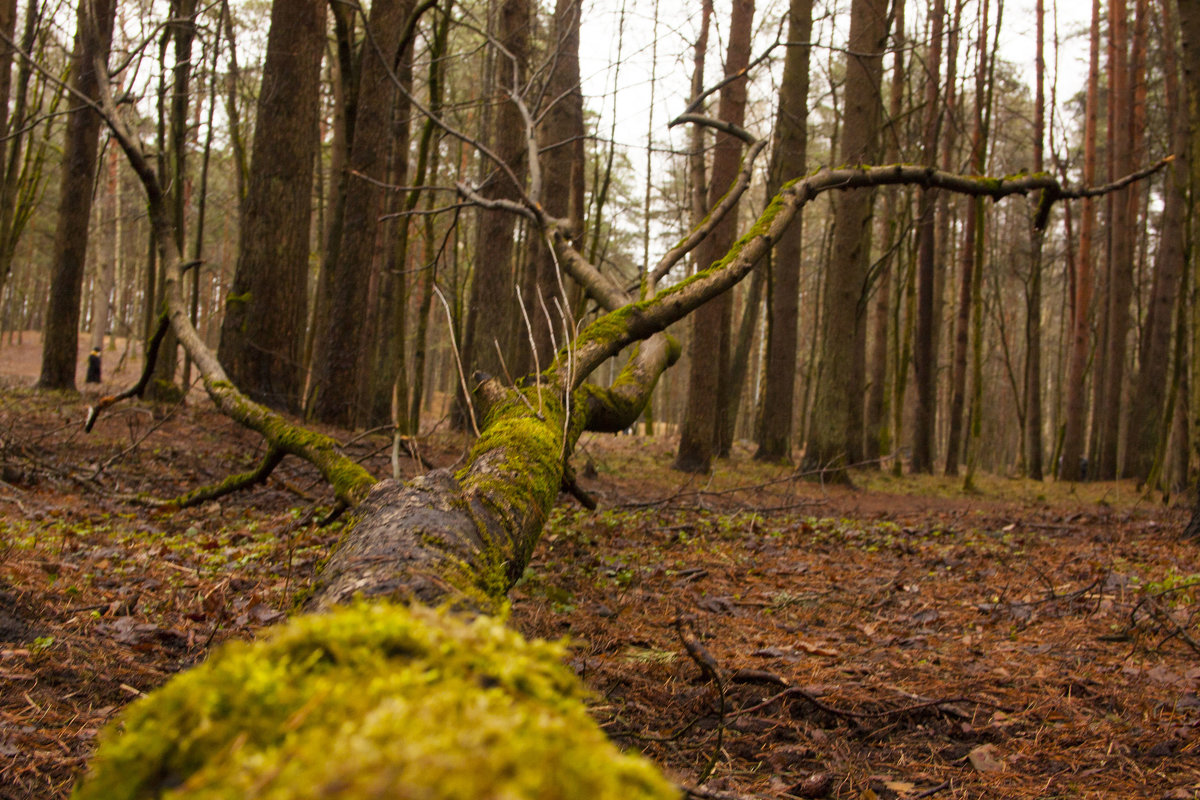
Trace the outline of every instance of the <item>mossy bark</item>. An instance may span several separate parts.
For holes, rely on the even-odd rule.
[[[110,727],[88,777],[74,792],[76,800],[163,798],[389,798],[438,800],[487,798],[670,798],[678,795],[647,760],[618,752],[586,712],[583,689],[563,662],[563,645],[526,641],[499,620],[481,617],[469,622],[448,614],[385,604],[359,605],[330,614],[308,615],[283,626],[255,644],[231,643],[214,657],[133,705],[124,718],[124,732]]]

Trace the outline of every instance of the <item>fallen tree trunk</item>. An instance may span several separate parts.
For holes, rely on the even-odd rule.
[[[618,754],[586,716],[577,682],[559,662],[556,646],[525,642],[488,614],[503,614],[504,596],[526,566],[561,485],[567,460],[583,430],[620,430],[635,421],[661,372],[678,358],[679,347],[662,331],[742,279],[772,246],[806,202],[831,189],[909,183],[992,197],[1041,191],[1045,210],[1055,199],[1108,190],[1069,191],[1045,174],[1006,180],[967,177],[907,166],[823,171],[787,185],[725,258],[700,274],[636,303],[572,249],[559,221],[546,218],[536,202],[512,208],[533,218],[552,243],[561,263],[609,311],[564,345],[552,366],[515,388],[484,378],[475,389],[484,424],[464,467],[455,473],[436,471],[406,484],[379,482],[339,452],[333,440],[306,430],[241,395],[190,323],[181,293],[182,264],[157,178],[139,143],[105,95],[99,108],[143,183],[166,270],[167,317],[219,410],[264,436],[271,451],[306,458],[320,469],[343,502],[355,507],[353,521],[304,604],[309,612],[256,644],[231,646],[129,709],[122,732],[110,728],[89,775],[76,790],[79,798],[215,797],[431,798],[472,797],[668,797],[675,791],[641,761]],[[638,348],[613,385],[606,389],[585,382],[598,367],[632,343]],[[474,622],[422,609],[442,604],[477,614]],[[690,236],[667,257],[679,259],[700,237]]]

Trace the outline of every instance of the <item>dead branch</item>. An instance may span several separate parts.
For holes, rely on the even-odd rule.
[[[1047,173],[1000,179],[962,175],[919,166],[900,165],[822,170],[808,177],[792,181],[783,188],[725,258],[690,281],[660,290],[653,298],[609,313],[583,331],[573,351],[576,380],[582,382],[593,370],[629,344],[645,338],[688,315],[694,309],[737,284],[774,245],[802,208],[822,193],[836,189],[856,189],[900,184],[942,189],[968,195],[996,199],[1042,191],[1051,200],[1091,196],[1102,188],[1109,192],[1152,174],[1170,162],[1166,160],[1100,188],[1069,188]]]
[[[282,460],[285,454],[278,448],[271,447],[256,468],[247,472],[231,476],[218,484],[199,488],[173,500],[168,504],[182,508],[193,507],[219,498],[264,482]]]
[[[84,430],[90,433],[99,417],[104,410],[122,401],[135,397],[142,397],[147,386],[152,376],[159,349],[169,327],[169,319],[165,314],[160,316],[159,321],[154,333],[147,345],[142,373],[138,381],[133,385],[119,394],[100,398],[97,403],[89,408]]]

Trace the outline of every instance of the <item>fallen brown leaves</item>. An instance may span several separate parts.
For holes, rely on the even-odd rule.
[[[684,785],[695,785],[712,765],[696,796],[886,798],[1195,797],[1200,786],[1200,675],[1196,544],[1175,539],[1188,514],[1139,501],[1127,485],[1065,487],[998,480],[971,496],[946,483],[859,476],[871,489],[855,491],[796,482],[786,470],[753,465],[742,452],[702,483],[668,471],[669,443],[628,437],[595,437],[579,458],[595,462],[597,475],[580,481],[602,506],[588,513],[563,498],[531,569],[514,592],[513,623],[529,635],[572,637],[571,663],[596,693],[594,713],[616,740],[648,752]],[[117,410],[88,438],[78,432],[85,403],[13,393],[0,402],[0,799],[64,797],[93,748],[96,733],[121,707],[196,661],[223,639],[250,636],[286,611],[337,534],[307,521],[312,502],[331,502],[314,471],[288,459],[268,486],[193,510],[168,512],[129,501],[141,491],[165,498],[249,466],[259,454],[250,438],[202,406],[161,414],[141,405]],[[386,442],[368,437],[352,445],[378,475],[388,471]],[[440,465],[456,460],[461,441],[422,442],[422,455]]]
[[[645,750],[688,784],[696,780],[720,741],[719,762],[705,788],[744,797],[920,798],[925,797],[1200,797],[1200,668],[1189,638],[1199,636],[1200,566],[1195,544],[1176,540],[1187,513],[1138,501],[1129,486],[1057,487],[998,480],[981,495],[965,495],[943,482],[922,495],[846,490],[777,480],[780,475],[736,457],[702,487],[642,462],[669,463],[669,445],[618,439],[589,445],[600,475],[588,488],[604,502],[598,513],[561,512],[517,595],[515,616],[522,627],[543,636],[570,635],[576,667],[599,695],[595,713],[617,740]],[[671,621],[685,615],[726,681],[722,692],[675,634]]]

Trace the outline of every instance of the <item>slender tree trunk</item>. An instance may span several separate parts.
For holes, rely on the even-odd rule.
[[[375,310],[376,324],[367,330],[368,340],[364,345],[366,374],[359,380],[358,406],[362,423],[372,426],[392,421],[402,425],[407,414],[394,414],[393,410],[406,409],[409,383],[407,358],[410,236],[413,221],[407,212],[415,208],[420,191],[393,191],[383,198],[384,209],[394,215],[392,219],[376,222],[381,245],[374,261],[375,278],[380,288]],[[408,98],[413,84],[412,61],[412,43],[410,39],[396,55],[393,74],[406,91],[396,93],[391,123],[389,182],[394,186],[407,186],[410,181],[409,156],[412,138],[411,118],[412,106]]]
[[[897,206],[899,188],[890,187],[884,191],[884,212],[879,225],[886,251],[880,264],[875,306],[869,384],[865,414],[866,458],[882,465],[884,457],[892,453],[899,428],[892,424],[892,390],[901,377],[897,368],[900,336],[899,318],[891,325],[894,311],[901,307],[893,287],[900,284],[893,276],[901,271],[901,257],[900,232],[903,228]],[[887,124],[884,131],[884,163],[899,163],[902,116],[907,74],[905,66],[905,0],[893,2],[893,63]],[[888,385],[890,358],[892,362],[892,386]]]
[[[846,479],[845,468],[861,460],[862,448],[866,305],[871,237],[872,191],[845,191],[836,196],[833,254],[828,270],[824,299],[824,334],[822,338],[821,374],[804,461],[805,471],[818,470],[836,479]],[[888,31],[887,4],[881,0],[853,0],[851,11],[844,118],[840,162],[847,164],[871,163],[877,155],[880,114],[880,97],[877,89],[882,78],[882,57]]]
[[[1059,476],[1062,480],[1075,481],[1084,478],[1082,471],[1087,428],[1086,375],[1089,353],[1090,327],[1089,323],[1093,288],[1093,233],[1095,221],[1094,200],[1086,197],[1082,202],[1079,245],[1076,249],[1076,295],[1074,299],[1071,329],[1071,347],[1068,365],[1067,394],[1064,435]],[[1100,0],[1093,0],[1090,40],[1089,72],[1085,111],[1083,180],[1086,185],[1094,182],[1096,169],[1096,142],[1099,99]]]
[[[549,57],[551,64],[545,94],[549,107],[542,112],[543,120],[538,135],[543,169],[542,204],[553,217],[569,220],[572,242],[582,247],[584,188],[584,115],[579,63],[580,31],[580,0],[557,0],[554,11],[552,45]],[[552,247],[540,238],[534,245],[532,268],[523,287],[522,296],[531,325],[535,360],[530,353],[509,367],[525,373],[535,364],[548,365],[554,356],[554,343],[562,341],[565,315],[570,315],[571,300],[562,293],[568,282],[561,274]]]
[[[768,320],[761,421],[757,435],[756,459],[790,463],[795,405],[794,395],[799,321],[799,293],[803,246],[802,220],[797,219],[780,240],[769,263]],[[781,85],[768,193],[775,194],[785,180],[807,173],[807,119],[812,27],[812,0],[791,0],[789,9],[788,42]]]
[[[937,311],[934,307],[935,260],[939,257],[935,250],[935,193],[929,189],[920,194],[918,217],[918,290],[917,327],[913,360],[917,393],[917,406],[914,422],[911,470],[930,474],[933,470],[937,391],[937,354],[934,345]],[[936,0],[932,12],[932,30],[928,56],[925,63],[925,98],[923,142],[923,161],[931,166],[937,163],[938,145],[941,126],[940,84],[945,8],[945,0]]]
[[[691,358],[686,409],[674,468],[690,472],[708,472],[714,452],[720,451],[720,413],[728,386],[724,375],[728,364],[719,356],[723,349],[728,353],[731,298],[726,294],[701,307],[692,318]],[[718,107],[718,119],[740,127],[743,123],[747,96],[745,69],[748,65],[754,10],[754,0],[735,0],[732,7],[726,63],[726,77],[742,76],[722,86]],[[713,208],[732,184],[740,168],[742,141],[726,132],[717,132],[711,178],[708,187],[708,208]],[[702,270],[715,264],[736,239],[736,212],[729,212],[697,249],[697,262]]]
[[[3,181],[0,185],[0,297],[2,297],[11,275],[17,245],[32,212],[34,198],[40,194],[39,188],[42,181],[42,162],[50,126],[46,126],[47,135],[43,137],[41,147],[26,147],[29,123],[34,110],[28,98],[33,65],[27,60],[22,58],[18,64],[12,114],[8,116],[7,147],[0,150],[4,157]],[[37,0],[31,0],[26,5],[21,47],[24,52],[33,54],[36,36],[41,16]],[[61,95],[57,93],[50,104],[53,109]],[[1,95],[7,100],[8,92]],[[7,74],[8,68],[1,68]]]
[[[524,327],[515,296],[517,271],[514,266],[513,246],[514,216],[507,211],[480,209],[477,213],[474,271],[472,275],[463,345],[462,363],[469,376],[476,371],[499,378],[505,376],[504,360],[511,360],[518,348],[527,350],[527,338],[518,334]],[[492,93],[492,120],[488,134],[491,149],[503,159],[512,176],[491,164],[487,164],[479,193],[490,199],[516,199],[523,189],[527,167],[527,140],[525,123],[509,93],[523,93],[529,59],[531,12],[529,0],[494,0],[497,17],[497,37],[508,54],[493,54],[492,83],[487,90]],[[522,185],[513,185],[514,176]]]
[[[963,230],[960,264],[960,276],[951,383],[951,396],[949,414],[949,426],[944,475],[951,476],[957,475],[962,446],[963,415],[966,396],[966,385],[971,312],[976,268],[976,230],[980,221],[981,203],[973,199],[968,202]],[[983,0],[980,7],[980,22],[970,163],[971,168],[981,174],[985,171],[987,155],[987,143],[984,136],[984,107],[986,95],[985,85],[988,61],[988,0]]]
[[[75,390],[80,305],[88,241],[88,231],[96,172],[101,118],[90,108],[76,98],[71,98],[72,109],[68,116],[63,155],[58,212],[53,247],[50,297],[44,329],[42,364],[38,387],[50,389]],[[97,63],[107,63],[115,14],[115,0],[80,0],[71,69],[73,87],[85,97],[97,97],[99,82],[108,76],[97,74]]]
[[[420,434],[420,421],[425,385],[429,316],[438,275],[438,264],[442,254],[435,240],[434,216],[428,213],[424,220],[426,274],[421,277],[421,294],[417,314],[413,358],[412,383],[406,428],[410,435]],[[450,0],[446,0],[431,43],[428,77],[430,112],[436,119],[442,112],[445,84],[445,56],[451,17]],[[427,119],[419,141],[415,185],[425,185],[429,178],[438,174],[440,159],[439,135],[432,119]],[[425,199],[427,210],[432,210],[435,200],[431,193],[426,193]],[[417,193],[409,194],[409,203],[412,208],[420,198]],[[450,236],[457,224],[452,222]]]
[[[1122,400],[1124,385],[1134,266],[1136,197],[1132,187],[1112,195],[1113,217],[1109,228],[1111,253],[1107,273],[1107,335],[1104,353],[1105,365],[1102,404],[1097,413],[1100,428],[1096,461],[1096,475],[1104,481],[1118,476],[1118,450]],[[1110,0],[1109,11],[1110,33],[1110,99],[1114,124],[1109,133],[1109,147],[1111,151],[1112,175],[1125,174],[1132,162],[1132,89],[1130,82],[1128,22],[1126,0]]]
[[[1031,229],[1032,247],[1026,314],[1026,358],[1024,390],[1025,398],[1025,431],[1026,475],[1033,480],[1043,480],[1043,428],[1041,383],[1042,379],[1041,359],[1042,341],[1041,317],[1042,313],[1043,256],[1044,234],[1042,228]],[[1034,133],[1034,172],[1042,172],[1044,168],[1045,115],[1044,0],[1037,0],[1035,9],[1036,29]]]

